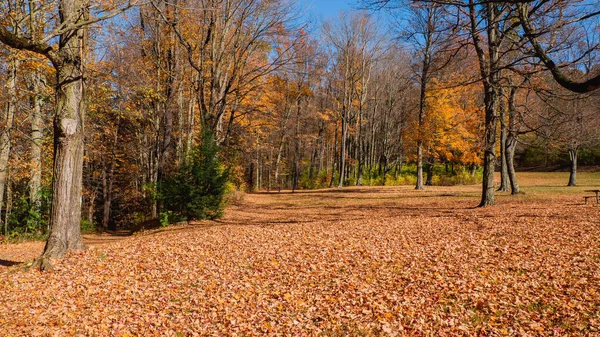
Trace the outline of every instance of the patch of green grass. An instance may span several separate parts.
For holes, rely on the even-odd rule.
[[[486,315],[481,312],[473,312],[473,313],[470,318],[470,321],[473,326],[484,325],[488,320],[486,316]]]
[[[28,241],[43,241],[47,240],[48,234],[46,233],[42,234],[33,232],[34,233],[28,233],[30,232],[25,233],[16,231],[9,233],[7,238],[6,236],[5,240],[9,243],[20,243]]]

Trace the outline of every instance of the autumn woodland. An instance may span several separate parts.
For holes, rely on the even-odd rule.
[[[348,9],[331,16],[317,16],[321,1],[263,0],[3,0],[0,4],[0,242],[0,336],[600,336],[600,62],[600,3],[595,0],[418,0],[350,0]]]

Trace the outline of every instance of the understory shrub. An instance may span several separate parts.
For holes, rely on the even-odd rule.
[[[81,226],[80,226],[82,234],[87,234],[94,233],[98,231],[97,225],[93,223],[86,219],[85,219],[81,221]]]
[[[230,182],[226,183],[225,192],[226,203],[231,205],[235,205],[237,206],[241,205],[246,195],[246,193],[240,186],[236,186],[234,183]]]
[[[322,170],[318,172],[311,172],[309,168],[305,168],[302,172],[299,178],[298,185],[299,189],[315,189],[328,188],[331,180],[331,173],[327,172],[327,170]]]
[[[415,185],[416,183],[416,176],[409,174],[402,174],[395,178],[394,179],[393,175],[388,175],[385,182],[385,186],[392,186],[411,185]]]
[[[439,186],[444,186],[467,185],[471,185],[478,184],[482,182],[482,171],[478,170],[474,175],[467,171],[460,171],[453,175],[441,175],[433,177],[433,184]]]
[[[39,207],[33,207],[30,202],[30,199],[27,180],[24,179],[12,182],[12,193],[10,199],[2,208],[0,214],[0,237],[14,241],[18,241],[22,239],[32,239],[45,238],[48,224],[48,214],[51,201],[49,188],[46,186],[41,186],[39,193],[39,198],[40,202]]]

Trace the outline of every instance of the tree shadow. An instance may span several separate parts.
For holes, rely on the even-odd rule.
[[[290,190],[283,190],[279,191],[275,190],[267,191],[258,191],[252,192],[249,194],[258,195],[308,195],[331,194],[337,194],[360,193],[378,193],[389,190],[379,186],[367,188],[363,187],[351,186],[353,187],[335,188],[330,188],[309,190],[300,189],[293,192]]]
[[[259,191],[251,194],[275,196],[280,195],[290,197],[295,195],[298,202],[287,203],[285,198],[281,199],[277,198],[266,204],[236,206],[236,216],[206,221],[193,221],[162,227],[157,219],[148,220],[128,230],[116,231],[106,231],[101,234],[86,238],[86,244],[91,245],[111,243],[128,236],[137,235],[143,236],[192,230],[203,230],[215,227],[228,226],[251,226],[268,227],[282,225],[298,225],[316,223],[327,223],[343,221],[364,221],[376,214],[379,219],[390,219],[398,217],[409,217],[420,216],[424,214],[434,218],[461,217],[463,213],[479,209],[474,204],[464,203],[463,199],[468,198],[461,192],[443,191],[436,190],[426,194],[390,195],[390,190],[385,188],[361,188],[341,189],[299,190],[293,193],[289,191]],[[429,200],[442,197],[442,201],[423,205],[401,204],[394,202],[403,199],[420,199],[425,198]],[[356,200],[357,203],[346,204],[338,203],[340,199]],[[336,200],[333,204],[321,204],[321,201]],[[311,201],[306,204],[299,202],[306,197]],[[380,200],[375,204],[362,202],[369,200]]]
[[[21,264],[24,262],[19,262],[7,260],[0,259],[0,266],[9,267]]]
[[[84,243],[87,245],[92,245],[105,244],[118,241],[124,238],[132,236],[134,232],[131,230],[125,229],[120,230],[108,230],[101,232],[93,234],[83,234]]]

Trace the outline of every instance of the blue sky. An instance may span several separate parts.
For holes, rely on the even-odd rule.
[[[357,7],[357,0],[303,0],[301,5],[303,10],[306,10],[306,14],[311,20],[314,19],[321,21],[336,16],[338,12],[344,10],[348,11],[353,9]]]

